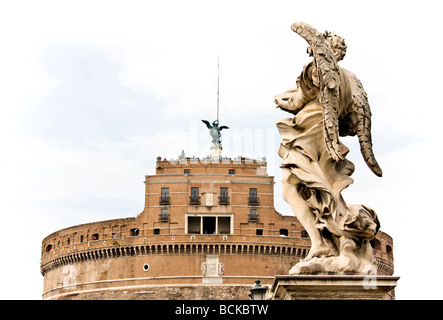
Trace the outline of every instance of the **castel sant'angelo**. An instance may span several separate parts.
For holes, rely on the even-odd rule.
[[[43,299],[248,299],[249,290],[257,278],[263,285],[271,285],[275,275],[284,274],[297,262],[306,256],[310,247],[310,239],[295,216],[283,216],[274,209],[274,178],[268,175],[266,161],[243,158],[232,159],[213,157],[204,159],[180,157],[175,161],[157,158],[155,175],[146,176],[145,206],[143,211],[136,217],[103,221],[74,226],[50,234],[42,242],[41,272],[44,277]],[[393,275],[393,239],[386,233],[379,231],[372,243],[379,275]]]
[[[267,164],[264,158],[254,160],[246,157],[228,158],[222,156],[221,130],[230,128],[218,125],[219,103],[217,95],[217,120],[211,124],[203,119],[212,136],[211,155],[205,158],[188,158],[183,153],[175,160],[157,157],[156,174],[145,176],[145,203],[143,211],[138,216],[72,226],[55,232],[43,239],[41,251],[41,272],[44,278],[43,299],[192,299],[219,300],[247,299],[256,279],[269,288],[280,278],[283,287],[289,290],[297,284],[297,280],[285,285],[280,275],[322,274],[328,276],[335,273],[336,277],[316,279],[321,282],[321,290],[312,295],[309,291],[308,298],[322,297],[331,280],[340,283],[348,274],[367,275],[369,266],[382,279],[393,275],[393,241],[389,235],[379,230],[378,218],[373,210],[362,205],[347,205],[339,193],[352,182],[353,164],[345,159],[347,148],[339,142],[338,135],[358,135],[363,156],[370,169],[379,177],[382,173],[373,155],[370,137],[370,111],[365,92],[355,75],[336,66],[343,54],[334,57],[334,37],[329,33],[320,34],[306,23],[293,23],[292,29],[313,44],[314,58],[322,63],[305,65],[296,87],[275,98],[278,107],[297,116],[276,123],[283,140],[278,154],[285,160],[281,165],[287,177],[282,180],[285,201],[290,202],[294,216],[283,215],[274,209],[274,177],[268,175]],[[349,286],[345,289],[333,289],[331,297],[348,292],[350,298],[355,298],[355,287]],[[324,72],[329,85],[319,85],[316,76]],[[389,299],[394,295],[390,286],[382,298]],[[359,298],[368,298],[367,291]],[[279,295],[286,300],[290,295]]]

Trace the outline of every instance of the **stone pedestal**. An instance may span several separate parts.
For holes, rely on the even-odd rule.
[[[214,158],[218,159],[222,154],[222,146],[219,144],[212,144],[211,147],[211,157]]]
[[[366,276],[358,275],[282,275],[275,277],[269,294],[272,300],[390,300],[394,299],[393,289],[396,287],[399,277],[389,276],[380,276],[370,275]]]

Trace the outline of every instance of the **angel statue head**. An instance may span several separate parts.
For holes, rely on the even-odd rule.
[[[347,46],[344,39],[341,37],[332,32],[330,32],[326,30],[322,35],[326,40],[333,52],[335,56],[337,62],[341,61],[345,57],[347,48]],[[309,46],[307,50],[309,56],[313,56],[313,52],[311,46]]]
[[[324,31],[323,35],[334,53],[336,58],[337,62],[342,60],[346,54],[347,44],[346,46],[345,40],[341,37],[335,34],[328,31]]]

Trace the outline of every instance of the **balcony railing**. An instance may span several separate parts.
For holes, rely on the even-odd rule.
[[[170,198],[168,197],[160,197],[159,204],[162,205],[170,205]]]
[[[159,217],[159,221],[162,222],[168,222],[169,220],[169,214],[160,214]]]
[[[192,205],[200,205],[201,203],[200,196],[196,197],[198,196],[193,196],[189,197],[190,201],[189,199],[189,204]]]
[[[229,197],[219,197],[219,205],[228,205],[230,204],[229,199]]]
[[[249,214],[249,222],[258,222],[259,220],[259,215],[257,214]]]
[[[249,196],[248,201],[249,206],[259,206],[259,199],[256,197],[250,197]]]

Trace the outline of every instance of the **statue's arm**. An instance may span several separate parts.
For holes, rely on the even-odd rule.
[[[299,88],[295,88],[287,91],[282,94],[276,95],[275,98],[275,102],[278,108],[282,109],[282,110],[293,114],[297,114],[303,107],[305,105],[302,93],[297,89]]]
[[[290,113],[297,114],[308,102],[313,100],[317,97],[318,93],[318,81],[317,70],[314,63],[312,62],[305,66],[301,75],[297,78],[296,85],[282,94],[274,95],[276,106],[281,109]]]

